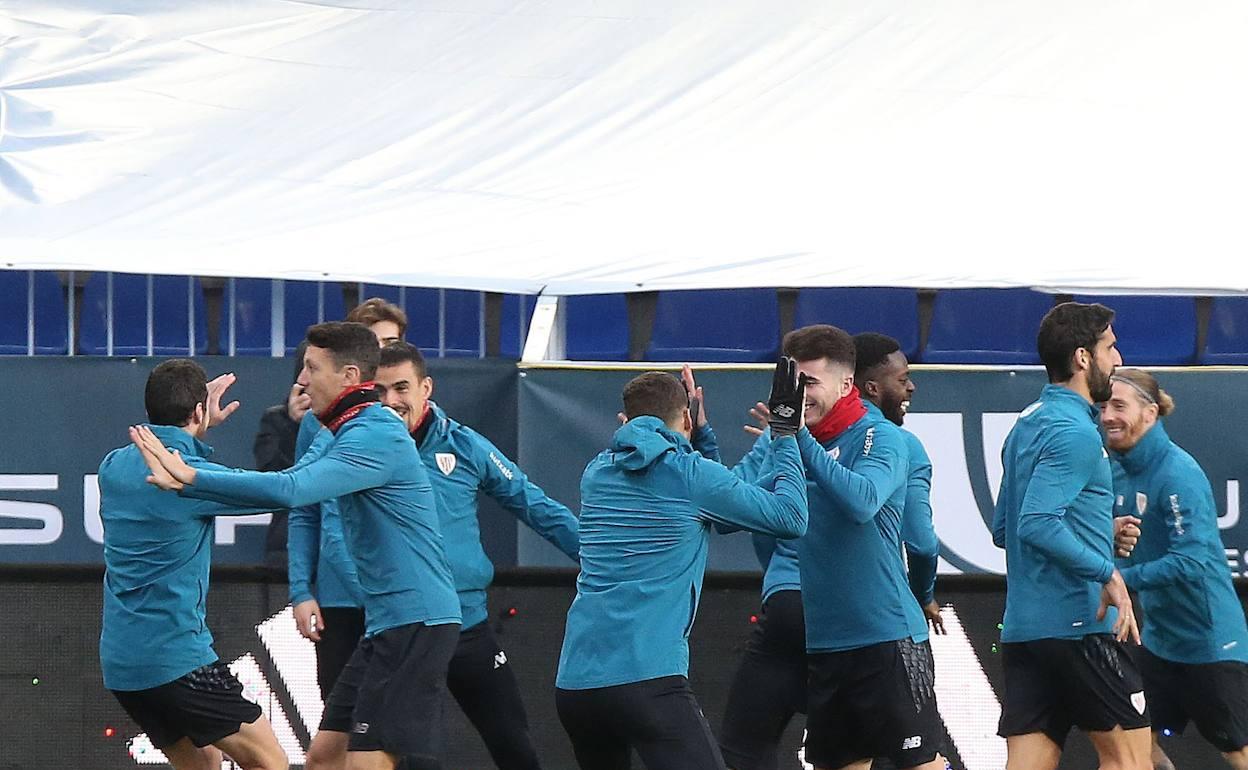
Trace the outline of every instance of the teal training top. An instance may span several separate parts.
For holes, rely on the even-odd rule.
[[[808,652],[842,651],[905,638],[923,642],[929,637],[926,621],[909,587],[902,555],[902,511],[906,500],[909,454],[903,434],[874,404],[865,401],[867,413],[836,438],[821,445],[805,428],[798,437],[807,474],[811,513],[808,533],[797,542]]]
[[[1096,619],[1102,587],[1113,574],[1112,515],[1113,503],[1111,467],[1098,430],[1099,410],[1080,395],[1063,386],[1049,384],[1043,389],[1040,399],[1022,411],[1002,450],[1003,476],[993,519],[993,542],[1006,550],[1007,576],[1007,599],[1001,639],[1005,642],[1020,642],[1046,638],[1076,638],[1095,633],[1109,633],[1117,614],[1113,607],[1102,621]]]
[[[391,628],[416,623],[431,625],[460,623],[461,615],[439,528],[436,500],[428,475],[403,421],[391,410],[374,402],[339,427],[323,453],[282,472],[216,470],[199,472],[194,485],[184,487],[180,495],[290,509],[337,497],[347,551],[356,568],[364,598],[367,637]]]
[[[1144,611],[1143,642],[1149,651],[1161,658],[1180,663],[1200,664],[1222,661],[1248,661],[1248,625],[1233,585],[1216,518],[1216,509],[1209,481],[1197,462],[1169,438],[1161,422],[1157,422],[1126,454],[1111,453],[1115,460],[1116,515],[1134,515],[1142,519],[1140,538],[1130,557],[1118,561],[1126,585],[1136,592]]]
[[[147,483],[148,469],[137,448],[131,444],[110,452],[99,466],[100,514],[104,530],[103,614],[99,648],[104,684],[108,689],[123,691],[143,690],[169,683],[200,667],[218,660],[205,616],[215,516],[259,513],[272,508],[255,509],[179,497]],[[213,450],[176,426],[148,425],[163,445],[180,453],[186,463],[202,472],[219,467],[206,460]]]
[[[478,494],[485,493],[574,561],[578,559],[578,521],[569,509],[549,497],[492,443],[475,431],[449,418],[441,408],[430,402],[432,423],[418,448],[437,495],[440,526],[463,616],[462,627],[467,629],[487,620],[486,589],[493,580],[495,568],[482,547],[478,510]]]

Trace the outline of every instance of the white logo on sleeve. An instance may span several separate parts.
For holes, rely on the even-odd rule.
[[[510,468],[508,468],[493,452],[489,452],[489,457],[490,459],[504,477],[509,480],[513,480],[513,474]]]
[[[901,748],[903,750],[908,750],[920,748],[922,744],[922,737],[919,735],[914,735],[903,740]]]
[[[500,650],[494,657],[494,664],[493,668],[497,669],[506,664],[507,660],[505,652]]]
[[[1173,516],[1173,526],[1176,534],[1181,536],[1185,534],[1185,530],[1183,526],[1184,518],[1181,509],[1179,499],[1177,494],[1170,494],[1169,499],[1170,505]]]
[[[435,453],[436,464],[443,474],[449,476],[453,471],[456,466],[457,460],[456,456],[452,453]]]
[[[1143,714],[1146,708],[1146,703],[1145,694],[1142,690],[1131,694],[1130,699],[1133,706],[1139,714]]]

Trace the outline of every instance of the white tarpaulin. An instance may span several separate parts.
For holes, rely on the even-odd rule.
[[[1248,290],[1248,4],[1234,0],[1163,3],[1134,0],[649,0],[400,0],[96,1],[0,0],[0,267],[343,279],[523,292],[571,293],[727,286],[873,285]]]

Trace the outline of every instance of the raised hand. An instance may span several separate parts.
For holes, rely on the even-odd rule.
[[[768,423],[773,437],[794,436],[804,424],[805,395],[806,379],[798,374],[795,359],[783,355],[777,363],[773,376],[772,389],[766,406],[769,412]]]
[[[690,365],[686,363],[682,366],[681,379],[688,396],[691,416],[696,427],[701,427],[706,425],[708,421],[706,415],[704,394],[702,388],[697,386]]]
[[[239,408],[240,402],[234,401],[222,407],[220,403],[225,392],[236,380],[236,376],[231,372],[217,377],[207,383],[206,422],[209,428],[214,427],[222,423]]]
[[[764,402],[757,402],[749,411],[751,418],[759,424],[756,426],[747,424],[743,426],[745,432],[755,436],[761,435],[767,430],[770,412],[767,406]]]

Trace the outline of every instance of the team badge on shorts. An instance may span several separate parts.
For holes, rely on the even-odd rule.
[[[1146,700],[1144,691],[1140,691],[1131,694],[1130,699],[1133,706],[1141,716],[1144,712],[1146,707]]]
[[[449,476],[453,471],[456,465],[457,459],[453,453],[435,453],[435,459],[438,467],[445,475]]]

